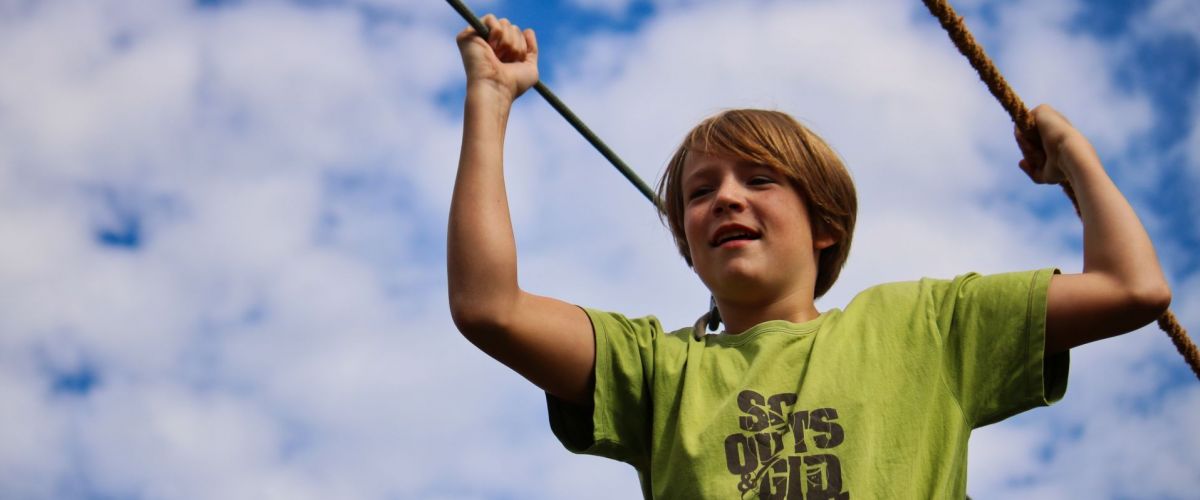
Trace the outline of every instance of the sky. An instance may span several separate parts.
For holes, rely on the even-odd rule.
[[[464,78],[453,38],[464,24],[445,3],[432,0],[158,1],[0,0],[0,499],[466,499],[637,498],[639,483],[628,465],[566,452],[550,433],[541,391],[464,341],[449,319],[445,278],[445,230],[460,138]],[[842,307],[857,291],[879,282],[1052,267],[1075,273],[1081,268],[1081,230],[1067,200],[1053,187],[1032,185],[1017,168],[1010,121],[918,1],[480,0],[472,8],[508,17],[539,32],[543,80],[647,181],[655,181],[676,143],[701,118],[730,107],[765,107],[788,112],[818,132],[845,158],[860,191],[859,225],[847,268],[818,308]],[[1200,330],[1200,200],[1200,6],[1191,0],[960,0],[955,5],[1016,90],[1028,104],[1051,103],[1086,133],[1151,234],[1174,290],[1173,308],[1185,326]],[[1152,327],[1074,350],[1066,399],[976,431],[971,442],[967,492],[974,498],[1187,498],[1200,490],[1200,387],[1165,336]],[[650,205],[537,96],[530,92],[514,105],[504,160],[524,289],[632,316],[654,314],[670,327],[689,325],[707,306],[707,293],[683,263]]]

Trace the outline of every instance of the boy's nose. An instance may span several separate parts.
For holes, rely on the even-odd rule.
[[[714,198],[714,213],[718,214],[722,213],[726,210],[736,211],[740,211],[745,208],[743,194],[735,187],[728,187],[724,186],[719,189]]]

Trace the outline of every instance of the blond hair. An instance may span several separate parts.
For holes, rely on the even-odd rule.
[[[814,298],[823,296],[837,279],[849,253],[856,218],[857,200],[853,182],[841,159],[821,138],[787,114],[775,111],[751,109],[736,109],[722,112],[703,121],[691,130],[676,150],[659,182],[657,192],[662,201],[660,216],[670,228],[678,250],[691,267],[690,251],[684,232],[684,205],[682,189],[683,167],[689,152],[697,151],[731,157],[737,160],[770,167],[786,177],[805,203],[814,235],[829,235],[836,241],[833,245],[822,250],[818,258]]]

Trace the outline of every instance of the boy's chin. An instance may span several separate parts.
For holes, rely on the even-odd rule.
[[[761,294],[770,289],[774,281],[770,273],[762,272],[752,272],[742,269],[724,269],[719,273],[707,279],[701,276],[702,281],[714,296],[748,298],[752,296]]]

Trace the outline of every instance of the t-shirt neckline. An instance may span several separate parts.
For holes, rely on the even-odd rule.
[[[740,334],[730,334],[723,331],[713,336],[718,342],[728,345],[734,345],[741,344],[766,333],[776,332],[794,335],[806,335],[817,331],[823,322],[836,308],[823,311],[816,317],[805,322],[797,323],[782,319],[765,321],[755,325]]]

